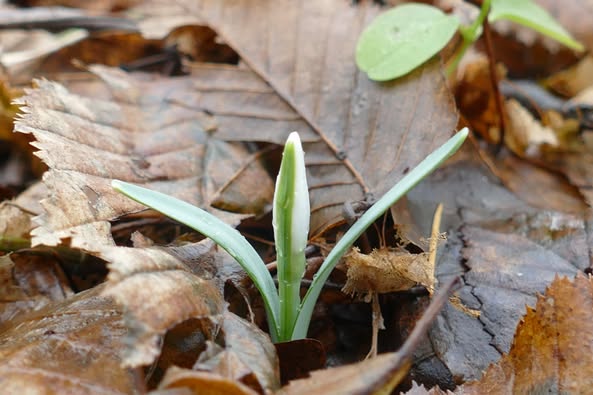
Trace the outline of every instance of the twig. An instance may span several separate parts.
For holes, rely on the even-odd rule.
[[[500,125],[500,131],[499,140],[497,144],[496,150],[497,154],[501,149],[504,143],[504,138],[506,126],[504,112],[503,98],[499,88],[499,82],[496,70],[496,63],[492,45],[490,25],[489,26],[488,18],[484,18],[483,25],[484,41],[486,52],[488,59],[490,79],[492,87],[495,97],[497,110],[499,114],[500,120],[499,127]]]

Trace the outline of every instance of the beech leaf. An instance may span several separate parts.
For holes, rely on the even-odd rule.
[[[228,143],[212,138],[209,133],[216,127],[212,118],[204,112],[186,108],[179,104],[171,104],[158,76],[150,80],[130,76],[121,71],[98,66],[93,69],[108,88],[104,98],[95,91],[93,97],[75,94],[59,84],[43,80],[37,81],[37,88],[28,92],[19,102],[24,112],[14,129],[23,133],[32,133],[37,140],[32,144],[41,150],[37,153],[50,167],[43,179],[50,192],[49,197],[41,202],[45,212],[35,220],[39,226],[33,230],[33,244],[57,245],[63,238],[70,238],[72,246],[96,252],[106,245],[113,245],[108,221],[128,213],[140,211],[143,207],[118,194],[110,186],[111,179],[116,178],[145,185],[214,211],[223,220],[234,225],[244,216],[216,210],[208,206],[218,189],[237,173],[249,168],[261,183],[252,198],[262,204],[271,200],[273,184],[268,174],[262,166],[248,166],[254,159],[244,147],[236,143]],[[188,84],[183,79],[177,83]]]
[[[49,305],[42,309],[23,315],[4,323],[0,339],[0,379],[2,383],[2,392],[9,394],[32,393],[94,393],[113,394],[130,393],[135,391],[135,379],[131,371],[121,368],[120,350],[123,346],[123,338],[127,332],[120,312],[112,298],[99,296],[104,286],[97,286],[91,290],[82,292],[63,301]]]
[[[128,347],[123,350],[123,365],[133,367],[151,364],[160,353],[160,340],[167,330],[190,318],[200,318],[215,319],[224,312],[224,302],[221,293],[212,282],[203,279],[193,274],[188,266],[165,249],[156,247],[146,248],[105,247],[100,254],[111,263],[108,285],[103,294],[113,297],[125,308],[126,324],[130,329],[126,343]]]
[[[288,0],[249,0],[235,1],[203,0],[167,3],[170,9],[177,6],[179,15],[198,14],[227,44],[238,52],[249,69],[203,65],[195,66],[195,91],[181,90],[177,99],[195,108],[208,108],[219,124],[217,134],[219,138],[247,141],[264,141],[283,144],[291,131],[298,131],[303,143],[310,192],[311,212],[310,236],[314,237],[340,220],[344,203],[383,195],[412,168],[445,142],[456,126],[457,115],[438,60],[433,60],[396,82],[379,84],[369,81],[352,60],[359,34],[381,10],[375,3],[366,1],[354,6],[341,0],[301,3]],[[148,23],[155,14],[151,15],[149,7],[143,7],[138,15],[144,15],[143,23]],[[149,3],[155,7],[166,3],[161,0],[154,0]],[[325,45],[309,45],[320,41]]]
[[[466,384],[455,391],[460,394],[509,393],[587,393],[593,384],[593,365],[590,357],[593,352],[593,313],[590,307],[593,303],[593,284],[590,277],[578,274],[574,280],[557,277],[547,289],[544,295],[540,295],[534,308],[528,308],[526,314],[517,328],[510,352],[497,363],[489,367],[482,379],[477,382]]]

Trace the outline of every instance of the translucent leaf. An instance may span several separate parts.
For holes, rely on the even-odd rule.
[[[489,22],[493,22],[497,20],[506,19],[524,25],[537,31],[573,49],[580,51],[584,50],[583,45],[577,41],[560,25],[553,19],[547,11],[530,0],[492,0]]]
[[[435,7],[418,4],[407,4],[395,8],[377,17],[361,35],[356,48],[356,62],[359,68],[366,72],[371,79],[379,81],[390,80],[404,75],[416,68],[433,56],[447,44],[459,26],[459,22],[456,16],[447,15]]]

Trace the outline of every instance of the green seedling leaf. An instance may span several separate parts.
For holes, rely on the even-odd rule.
[[[118,180],[112,180],[112,187],[130,198],[190,227],[210,238],[225,250],[242,266],[254,283],[262,296],[266,310],[272,340],[277,341],[279,334],[278,318],[279,312],[279,304],[275,284],[263,261],[255,250],[239,232],[211,214],[188,203],[162,193]]]
[[[489,16],[489,22],[505,19],[524,25],[541,33],[577,51],[584,51],[583,45],[577,41],[560,25],[555,20],[546,10],[530,0],[492,0],[491,9]]]
[[[332,250],[315,276],[304,299],[300,304],[300,282],[304,272],[305,260],[304,252],[307,242],[309,215],[309,203],[303,152],[298,134],[293,132],[286,142],[274,198],[273,221],[278,261],[279,294],[277,294],[273,279],[258,254],[238,231],[202,209],[167,195],[118,180],[111,181],[113,188],[138,202],[154,209],[206,235],[228,252],[246,271],[262,295],[266,309],[271,337],[274,342],[300,339],[306,336],[314,306],[330,273],[347,250],[368,227],[392,205],[458,149],[469,133],[465,128],[427,157],[379,200],[349,229]]]
[[[294,326],[300,304],[300,292],[301,282],[305,269],[305,251],[309,231],[310,211],[309,195],[307,183],[303,149],[297,132],[292,132],[288,138],[284,148],[280,169],[276,183],[273,208],[273,225],[277,256],[279,301],[280,311],[279,321],[280,329],[280,341],[287,341],[291,340],[292,329]]]
[[[398,200],[402,197],[424,178],[433,171],[449,157],[458,150],[468,135],[468,129],[464,128],[456,134],[443,145],[428,156],[361,216],[333,248],[314,277],[307,293],[303,299],[302,305],[293,332],[292,339],[300,339],[306,337],[313,309],[325,282],[340,259],[365,230]]]
[[[390,80],[404,75],[416,68],[436,54],[450,41],[460,24],[456,16],[444,14],[441,10],[427,5],[410,3],[396,7],[379,16],[364,30],[359,39],[356,51],[356,62],[359,68],[367,73],[370,79],[378,81]]]

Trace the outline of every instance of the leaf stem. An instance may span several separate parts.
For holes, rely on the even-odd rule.
[[[504,107],[504,99],[499,88],[499,81],[496,68],[496,62],[492,44],[490,24],[487,18],[483,20],[484,37],[484,41],[486,52],[488,59],[489,74],[492,90],[495,97],[496,108],[499,114],[499,129],[500,127],[499,139],[497,145],[497,151],[500,151],[504,143],[504,139],[506,126]]]
[[[482,32],[481,28],[485,21],[487,21],[487,16],[490,9],[491,0],[484,0],[481,5],[480,12],[476,20],[469,26],[462,26],[459,28],[463,41],[461,46],[454,59],[447,68],[447,76],[450,76],[454,70],[458,67],[459,63],[465,54],[467,50],[480,36]]]

